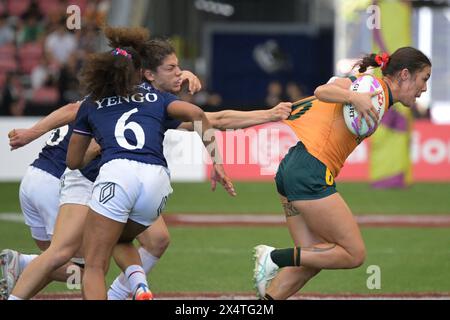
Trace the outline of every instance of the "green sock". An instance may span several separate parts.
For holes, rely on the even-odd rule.
[[[281,268],[283,267],[294,266],[300,266],[300,256],[301,248],[299,247],[293,247],[295,248],[277,249],[273,250],[271,253],[271,258],[273,262]]]

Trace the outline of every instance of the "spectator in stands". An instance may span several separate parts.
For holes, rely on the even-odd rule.
[[[222,105],[222,96],[218,93],[214,92],[210,92],[207,100],[205,106],[206,109],[211,108],[216,108]]]
[[[295,82],[288,82],[286,86],[286,93],[288,101],[293,102],[300,100],[305,97],[305,96],[302,90],[299,85]]]
[[[18,43],[20,44],[37,41],[42,39],[45,34],[45,30],[42,21],[42,16],[34,10],[26,13],[23,17],[23,24],[18,32]]]
[[[187,100],[185,101],[190,101],[192,98],[193,104],[197,105],[202,107],[203,109],[211,111],[212,109],[217,111],[221,106],[223,101],[222,97],[219,93],[208,90],[208,85],[202,77],[201,81],[203,90],[199,92],[194,96],[189,98],[187,94],[186,95]]]
[[[220,94],[214,92],[210,92],[206,89],[196,94],[196,96],[190,98],[186,96],[186,97],[189,100],[185,100],[188,101],[192,100],[193,102],[192,103],[196,104],[206,110],[208,109],[221,107],[222,102],[222,98]]]
[[[44,55],[43,55],[39,64],[32,70],[31,77],[31,85],[33,90],[35,90],[45,86],[50,86],[55,85],[56,81],[56,74],[58,71],[51,67],[49,64],[48,58]]]
[[[265,99],[265,104],[269,106],[277,104],[283,100],[283,89],[282,84],[278,81],[271,81],[268,85],[267,89],[267,93]]]
[[[4,48],[1,58],[4,67],[0,72],[0,115],[23,114],[25,109],[25,115],[44,115],[51,111],[61,100],[64,105],[66,101],[76,100],[80,97],[78,93],[78,83],[76,79],[76,74],[85,55],[99,51],[100,44],[97,27],[100,21],[104,21],[110,6],[110,0],[101,0],[81,2],[83,28],[78,32],[72,32],[67,29],[66,22],[67,16],[65,10],[70,1],[48,1],[30,0],[28,6],[21,5],[12,12],[8,6],[10,2],[15,5],[22,4],[17,0],[0,0],[0,6],[8,10],[0,10],[0,46],[11,45],[18,45],[17,49]],[[15,71],[20,68],[21,75],[12,75],[6,76],[6,72]],[[46,58],[41,58],[41,52],[39,46],[43,47]],[[33,54],[27,53],[28,48]],[[6,63],[6,57],[11,64]]]
[[[107,14],[110,8],[110,0],[95,0],[93,1],[89,1],[84,15],[85,19],[89,22],[99,26],[105,23],[106,21]]]
[[[78,48],[82,51],[83,54],[88,54],[98,52],[100,49],[100,44],[99,31],[96,25],[92,23],[88,23],[82,27],[81,31],[79,34],[79,38],[78,42],[79,42]]]
[[[55,31],[49,34],[45,42],[45,51],[49,58],[51,63],[55,63],[61,66],[65,64],[69,59],[70,55],[77,49],[77,42],[75,37],[72,33],[67,30],[66,25],[65,19],[61,19]]]
[[[65,18],[65,11],[64,13],[58,12],[50,12],[52,13],[47,13],[45,19],[45,27],[47,34],[54,32],[58,28],[61,23],[61,20]]]
[[[25,111],[26,105],[25,99],[21,98],[23,99],[16,99],[11,102],[10,109],[10,115],[16,117],[23,116],[25,115]]]
[[[58,87],[60,95],[60,105],[64,105],[71,102],[75,101],[80,100],[81,96],[79,92],[79,82],[77,78],[77,71],[81,68],[80,62],[75,54],[72,54],[69,58],[68,62],[63,66],[60,72],[58,83]]]
[[[0,15],[0,46],[6,44],[12,43],[14,40],[14,36],[15,36],[13,28],[9,25],[8,21],[7,20],[8,16],[6,13]]]
[[[42,13],[41,9],[37,0],[32,0],[24,13],[21,17],[23,20],[30,16],[33,16],[38,20],[36,21],[40,21],[44,19],[44,15]]]
[[[5,85],[2,92],[0,114],[2,116],[19,116],[23,115],[25,107],[24,90],[21,82],[19,76],[15,73],[8,73],[6,80]]]

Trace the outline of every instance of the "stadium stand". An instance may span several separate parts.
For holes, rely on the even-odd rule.
[[[3,115],[44,115],[73,99],[79,98],[73,89],[77,73],[86,54],[94,51],[99,42],[96,38],[98,27],[105,17],[105,10],[111,0],[98,0],[94,1],[80,0],[0,0],[0,107]],[[70,30],[65,27],[68,16],[66,10],[69,5],[76,5],[80,7],[82,25],[80,30]],[[50,44],[65,41],[74,49],[67,49],[68,45],[58,52]],[[15,107],[18,101],[23,99],[25,107],[18,111]],[[19,100],[18,92],[21,92]]]

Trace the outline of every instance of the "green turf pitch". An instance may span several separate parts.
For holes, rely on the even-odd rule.
[[[450,183],[444,184],[415,184],[409,188],[396,190],[375,190],[365,183],[338,183],[336,187],[355,214],[450,214],[450,203],[449,199],[450,189]],[[208,184],[189,184],[177,183],[173,185],[174,192],[168,203],[166,211],[177,213],[252,213],[271,214],[281,212],[281,207],[274,183],[242,183],[235,183],[238,196],[234,198],[229,197],[219,185],[214,193],[210,192]]]
[[[450,229],[388,228],[363,228],[362,232],[367,248],[367,259],[362,267],[352,270],[324,271],[308,284],[303,292],[326,293],[355,293],[378,294],[410,292],[450,292],[450,283],[447,276],[450,265]],[[286,228],[281,227],[170,227],[172,242],[167,252],[148,277],[154,293],[183,292],[248,292],[252,290],[251,280],[253,267],[251,259],[252,247],[260,243],[264,243],[280,247],[290,246],[291,244]],[[27,252],[36,252],[36,248],[30,238],[28,228],[21,223],[13,222],[0,222],[0,247],[11,247]],[[369,275],[366,269],[371,265],[379,266],[381,271],[381,289],[368,290],[366,284]],[[64,284],[53,284],[45,291],[68,291]],[[107,280],[109,284],[118,271],[113,263]]]
[[[368,256],[365,264],[356,270],[334,271],[323,272],[305,288],[305,292],[338,293],[344,292],[359,293],[381,293],[437,291],[450,291],[450,283],[446,275],[450,269],[450,228],[437,229],[399,228],[395,229],[365,228],[363,234],[367,246]],[[166,254],[151,274],[150,282],[155,293],[201,291],[240,291],[247,292],[252,290],[251,279],[251,251],[253,246],[262,242],[280,247],[290,246],[290,240],[286,229],[281,227],[236,227],[232,228],[216,227],[170,227],[172,242]],[[166,213],[257,213],[266,214],[281,213],[274,183],[235,183],[238,196],[232,199],[218,185],[218,190],[212,194],[207,183],[198,184],[174,183],[174,192],[166,209]],[[367,184],[353,183],[339,183],[337,187],[355,214],[450,214],[450,203],[448,199],[450,184],[415,184],[406,190],[373,190]],[[29,252],[37,252],[30,235],[28,227],[21,223],[0,221],[0,248],[10,247]],[[18,183],[0,184],[0,212],[20,212],[18,197]],[[369,275],[365,272],[370,264],[381,267],[381,290],[368,290],[365,284]],[[65,285],[52,285],[47,291],[67,291]],[[118,274],[114,266],[107,281],[112,282],[112,274]]]
[[[174,192],[169,199],[165,212],[180,213],[252,213],[271,214],[281,212],[281,208],[274,183],[235,182],[235,186],[239,196],[233,198],[227,195],[220,185],[215,192],[211,192],[208,183],[173,183]],[[393,190],[375,190],[365,183],[338,183],[337,188],[355,214],[450,214],[450,202],[448,196],[450,192],[450,183],[442,184],[435,183],[431,184],[418,183],[407,189]],[[18,197],[19,183],[0,183],[0,212],[20,212]]]

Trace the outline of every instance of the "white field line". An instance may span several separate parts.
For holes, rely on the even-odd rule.
[[[167,214],[163,217],[168,224],[185,225],[200,225],[204,224],[215,225],[262,225],[281,225],[285,224],[285,218],[282,214],[278,215],[268,215],[246,214],[242,215],[234,214]],[[361,215],[355,217],[358,223],[362,226],[408,226],[413,227],[417,226],[440,227],[450,227],[450,215]],[[24,221],[23,215],[18,213],[0,213],[0,221],[18,222],[23,223]]]
[[[412,293],[373,294],[375,295],[365,294],[322,294],[318,293],[304,294],[298,294],[290,298],[289,300],[450,300],[450,292],[435,293],[429,292],[410,292]],[[164,293],[155,295],[155,300],[256,300],[255,295],[250,293],[227,293],[190,292],[186,293]],[[81,294],[76,292],[75,293],[67,292],[62,292],[60,293],[47,293],[38,295],[35,299],[40,300],[81,300]]]
[[[0,213],[0,221],[17,222],[24,223],[24,218],[22,214],[16,213]]]
[[[219,224],[237,225],[241,224],[264,225],[280,225],[285,224],[285,218],[282,214],[278,215],[234,215],[182,214],[165,214],[164,218],[168,224]],[[363,226],[411,226],[450,227],[450,215],[361,215],[355,217],[358,223]]]

